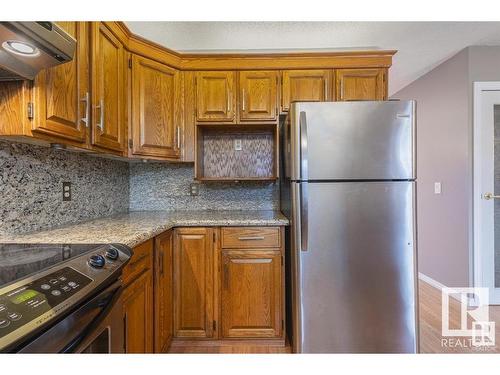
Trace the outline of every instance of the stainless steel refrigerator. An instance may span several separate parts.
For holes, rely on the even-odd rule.
[[[289,257],[288,274],[291,285],[288,301],[290,312],[293,350],[300,353],[414,353],[418,351],[416,244],[416,224],[415,105],[415,101],[389,101],[385,102],[301,102],[292,104],[287,118],[282,127],[282,144],[284,176],[281,181],[281,207],[291,222],[288,239]]]

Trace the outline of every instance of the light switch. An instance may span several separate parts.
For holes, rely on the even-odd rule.
[[[441,194],[441,182],[435,182],[434,185],[434,193],[437,194]]]
[[[234,146],[236,151],[241,151],[242,149],[242,140],[240,139],[235,139],[234,142]]]

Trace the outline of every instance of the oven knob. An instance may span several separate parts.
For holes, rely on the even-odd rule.
[[[104,267],[105,263],[105,258],[101,255],[98,254],[90,256],[89,261],[88,260],[89,265],[95,268],[100,268]]]
[[[113,248],[110,248],[106,251],[105,256],[105,257],[111,260],[117,260],[119,256],[119,253],[117,249]]]

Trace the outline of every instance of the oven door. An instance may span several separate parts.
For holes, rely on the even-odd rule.
[[[24,353],[124,353],[124,328],[120,295],[122,290],[121,281],[116,281],[52,327],[22,348],[19,352]]]

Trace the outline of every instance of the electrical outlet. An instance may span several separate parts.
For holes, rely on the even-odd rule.
[[[442,189],[441,188],[441,182],[435,182],[434,185],[434,194],[441,194]]]
[[[199,194],[199,184],[197,183],[191,183],[190,186],[190,195],[193,196],[198,196]]]
[[[71,201],[72,197],[71,192],[71,182],[64,182],[62,183],[63,187],[63,201]]]
[[[234,141],[234,145],[235,151],[241,151],[242,149],[242,140],[240,139],[235,139]]]

